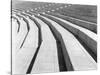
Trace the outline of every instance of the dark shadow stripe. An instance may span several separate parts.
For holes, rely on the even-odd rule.
[[[12,16],[10,17],[13,18],[16,20],[17,20],[18,25],[18,29],[17,32],[19,32],[20,28],[20,23],[18,19],[16,17]]]
[[[26,34],[22,43],[20,47],[21,48],[22,48],[26,39],[28,35],[28,31],[27,34]]]
[[[82,40],[76,35],[74,35],[83,46],[92,57],[97,63],[97,57],[93,52]]]
[[[85,34],[79,30],[66,24],[67,24],[55,18],[54,18],[48,15],[41,14],[42,16],[46,17],[56,22],[56,23],[60,24],[61,26],[73,34],[81,44],[83,45],[83,46],[86,50],[92,57],[97,62],[97,52],[96,51],[98,50],[96,49],[97,48],[97,43],[93,40],[90,38]],[[83,35],[88,38],[86,39],[84,37],[80,36],[79,34]],[[88,42],[87,42],[88,40],[91,40],[91,43],[88,44]],[[90,45],[92,43],[93,44],[92,46]],[[80,40],[83,40],[80,42]],[[77,38],[76,36],[78,36]],[[83,43],[85,43],[83,44]],[[86,44],[84,45],[84,44]],[[87,39],[88,39],[88,40]],[[87,40],[87,41],[86,40]],[[83,43],[82,42],[83,42]],[[96,48],[95,47],[96,47]],[[95,49],[95,50],[94,50]]]
[[[33,57],[27,70],[26,74],[30,74],[34,65],[36,58],[40,48],[42,41],[42,36],[40,24],[34,19],[32,17],[28,17],[33,21],[34,21],[38,28],[39,29],[38,34],[38,46],[36,50],[35,55],[33,55]]]
[[[16,14],[18,17],[23,18],[24,21],[25,21],[25,23],[27,24],[27,29],[29,31],[30,29],[29,23],[28,20],[25,17],[24,15],[22,16],[22,14],[20,15],[19,14]],[[24,17],[23,16],[24,16]]]
[[[23,19],[26,23],[27,25],[27,29],[29,33],[30,28],[29,23],[27,19],[23,18]]]
[[[57,46],[58,57],[59,67],[60,71],[73,71],[73,67],[71,63],[70,59],[67,52],[64,42],[61,35],[51,23],[45,19],[39,16],[35,16],[37,15],[34,16],[40,19],[48,25],[54,36],[56,40]]]

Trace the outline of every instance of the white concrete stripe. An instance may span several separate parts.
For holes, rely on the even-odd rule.
[[[58,72],[59,70],[58,59],[57,50],[56,41],[53,36],[53,35],[50,30],[48,26],[42,21],[39,19],[35,17],[34,18],[40,23],[42,32],[42,38],[43,40],[38,53],[37,57],[35,61],[34,66],[32,69],[32,72],[30,73],[36,73],[51,72]]]
[[[60,32],[62,36],[67,50],[71,61],[74,68],[74,70],[87,70],[96,69],[97,68],[96,63],[93,59],[84,48],[74,36],[69,32],[57,23],[47,18],[42,16],[44,18],[50,22],[51,22],[54,27]]]
[[[69,16],[68,17],[79,21],[84,22],[91,24],[97,25],[98,24],[87,21],[79,19]]]

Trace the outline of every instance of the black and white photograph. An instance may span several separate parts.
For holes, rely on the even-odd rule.
[[[59,72],[80,71],[84,71],[97,70],[97,52],[98,54],[97,47],[97,33],[98,35],[97,28],[98,28],[97,21],[97,5],[81,4],[75,3],[77,4],[70,3],[64,2],[58,3],[53,1],[50,2],[46,0],[42,1],[42,0],[39,1],[35,0],[11,0],[11,74],[14,75],[32,74],[51,73]]]

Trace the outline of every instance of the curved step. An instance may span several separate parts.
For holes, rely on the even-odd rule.
[[[50,22],[51,22],[54,27],[60,32],[62,36],[67,49],[70,59],[74,68],[74,70],[85,70],[88,69],[86,70],[92,69],[96,69],[96,63],[93,59],[87,52],[84,48],[72,34],[65,29],[55,22],[54,21],[42,16],[44,18]]]
[[[78,26],[69,22],[57,17],[51,16],[52,15],[40,14],[51,19],[58,23],[65,28],[71,32],[75,35],[76,35],[81,39],[82,39],[85,44],[90,48],[95,55],[96,57],[97,53],[97,38],[96,34],[84,28]]]
[[[59,70],[58,62],[57,55],[57,49],[56,42],[49,28],[45,23],[38,19],[39,18],[34,17],[38,22],[38,24],[39,22],[41,26],[42,36],[43,40],[38,53],[33,67],[31,73],[35,73],[42,72],[40,73],[47,72],[58,72]]]
[[[51,22],[48,21],[42,17],[38,16],[35,15],[35,17],[39,18],[40,19],[47,24],[50,28],[56,40],[58,52],[58,56],[59,64],[60,71],[73,71],[73,67],[70,60],[68,53],[65,46],[64,41],[60,33],[51,23]],[[65,55],[65,56],[64,57],[64,55]]]

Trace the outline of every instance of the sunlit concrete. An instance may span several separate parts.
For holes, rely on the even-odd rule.
[[[65,43],[66,47],[67,50],[70,58],[73,66],[75,70],[85,70],[96,69],[96,63],[93,59],[88,53],[85,49],[73,35],[65,29],[55,22],[47,18],[42,16],[44,18],[50,22],[52,23],[52,24],[61,34]]]

